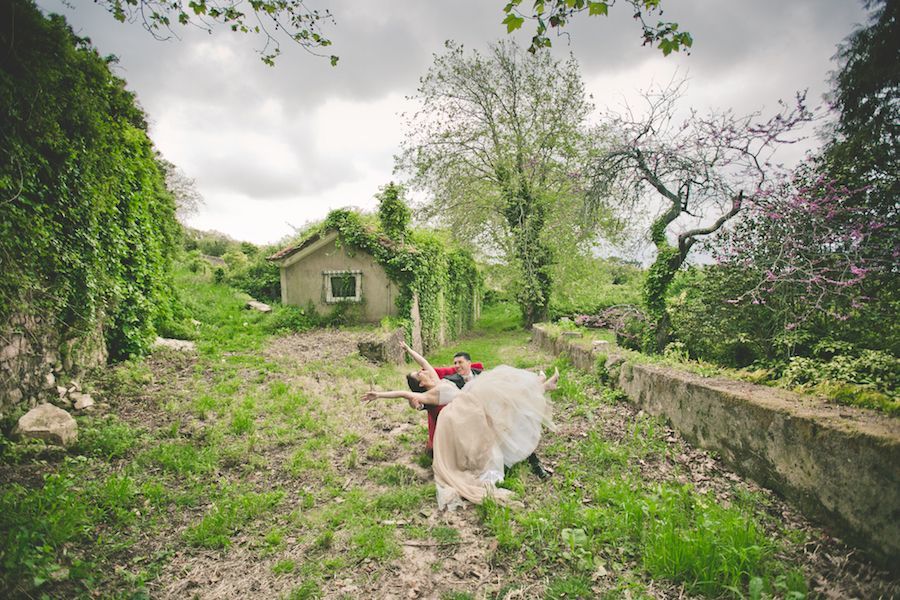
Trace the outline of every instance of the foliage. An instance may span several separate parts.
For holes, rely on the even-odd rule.
[[[186,251],[198,250],[201,254],[216,257],[221,257],[230,250],[238,248],[239,243],[223,233],[212,231],[202,231],[188,227],[184,227],[183,244]]]
[[[510,0],[503,9],[507,16],[503,21],[509,33],[521,27],[526,17],[537,22],[536,31],[528,50],[532,53],[552,45],[550,39],[546,34],[549,27],[560,31],[577,15],[586,11],[589,16],[606,16],[610,8],[615,5],[616,0],[553,0],[549,2],[535,2],[530,15],[524,15],[518,10],[523,0]],[[681,32],[677,23],[659,21],[654,25],[647,22],[657,11],[661,17],[660,0],[622,0],[633,8],[633,17],[641,22],[643,45],[652,45],[658,42],[658,48],[666,55],[692,46],[692,36],[687,32]]]
[[[412,212],[402,198],[402,189],[392,182],[384,188],[378,196],[379,202],[378,215],[381,231],[390,239],[398,243],[405,243],[409,235],[409,229]]]
[[[281,300],[281,280],[278,266],[265,259],[269,253],[265,251],[259,252],[252,258],[247,260],[243,264],[229,269],[225,280],[233,287],[245,292],[257,300],[273,302]]]
[[[850,35],[838,54],[840,68],[834,77],[834,108],[839,112],[832,139],[822,153],[789,175],[778,176],[770,187],[746,203],[746,211],[709,246],[719,263],[686,275],[669,301],[678,308],[671,311],[677,334],[693,356],[733,366],[753,365],[766,373],[765,379],[825,394],[841,402],[891,409],[887,394],[895,393],[897,382],[885,374],[896,368],[896,357],[900,352],[900,328],[895,317],[900,300],[897,296],[897,180],[897,7],[890,3],[874,2],[871,22]]]
[[[887,239],[898,240],[900,219],[896,199],[900,190],[900,110],[900,68],[900,5],[884,0],[868,0],[865,5],[872,10],[869,22],[852,33],[840,47],[836,57],[839,69],[833,74],[831,101],[837,117],[832,139],[820,158],[820,166],[829,178],[851,189],[866,189],[857,199],[858,205],[865,207],[887,226],[882,235]]]
[[[611,306],[640,304],[644,277],[644,272],[638,265],[615,258],[595,258],[584,252],[560,253],[554,267],[554,286],[551,297],[550,314],[551,319],[556,319],[562,316],[572,317],[579,314],[595,314]]]
[[[821,316],[844,322],[878,298],[896,295],[894,267],[898,250],[897,242],[885,230],[890,226],[874,214],[870,207],[860,205],[857,199],[863,190],[850,190],[814,172],[807,165],[798,169],[790,179],[757,196],[748,206],[743,218],[717,239],[711,250],[718,262],[760,274],[751,287],[725,302],[737,305],[754,304],[769,304],[774,318],[787,330],[795,329],[808,319]]]
[[[679,125],[674,120],[675,108],[682,91],[683,82],[644,94],[647,110],[645,116],[637,118],[629,111],[625,116],[611,113],[597,134],[605,146],[593,172],[594,192],[587,196],[589,201],[614,197],[646,205],[661,201],[662,209],[649,226],[650,241],[656,246],[657,256],[647,275],[644,291],[645,306],[655,322],[655,334],[644,342],[645,350],[661,352],[669,340],[670,315],[666,307],[667,290],[696,242],[717,231],[740,211],[746,201],[752,201],[769,189],[769,180],[778,169],[768,162],[777,147],[795,140],[799,128],[811,120],[813,114],[806,108],[804,95],[798,95],[795,107],[784,105],[781,112],[763,121],[758,112],[738,118],[730,112],[699,115],[694,111]],[[719,215],[711,224],[683,229],[671,243],[669,229],[679,217],[688,216],[697,220],[708,219],[710,212]]]
[[[398,168],[411,174],[413,186],[429,191],[433,197],[422,214],[448,226],[457,239],[488,255],[499,257],[516,268],[515,293],[522,310],[526,327],[546,318],[550,299],[555,248],[554,236],[568,240],[574,231],[587,232],[570,226],[578,222],[584,121],[590,109],[574,57],[563,63],[544,53],[531,57],[512,42],[497,43],[484,55],[477,52],[466,53],[461,46],[448,41],[446,53],[437,57],[417,90],[420,109],[410,118],[402,155],[398,159]]]
[[[265,45],[258,51],[263,62],[271,66],[280,53],[280,40],[273,33],[287,35],[289,39],[310,53],[318,56],[318,50],[330,46],[332,41],[322,35],[321,22],[334,21],[329,10],[308,9],[302,0],[255,0],[249,3],[250,12],[243,12],[242,3],[229,0],[193,0],[187,4],[163,0],[97,0],[116,20],[122,22],[140,20],[143,27],[160,41],[178,37],[172,27],[176,24],[183,26],[197,27],[211,33],[214,23],[235,32],[259,34],[265,36]],[[338,57],[331,54],[330,59],[332,66],[337,65]]]
[[[85,40],[75,37],[61,17],[44,18],[30,1],[18,0],[3,3],[0,9],[0,105],[3,111],[0,150],[0,253],[4,265],[0,285],[0,322],[6,322],[14,309],[48,314],[60,328],[63,339],[79,336],[102,323],[111,357],[118,358],[146,351],[155,334],[153,325],[180,317],[169,271],[178,233],[174,204],[146,133],[145,119],[124,82],[111,74],[109,61],[102,59]]]

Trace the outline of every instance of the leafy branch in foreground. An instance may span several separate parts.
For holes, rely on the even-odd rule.
[[[302,0],[251,0],[247,4],[241,0],[192,0],[186,3],[179,0],[94,0],[121,22],[141,22],[142,26],[159,41],[179,37],[172,28],[174,24],[196,27],[211,33],[216,25],[225,26],[234,32],[259,34],[265,37],[265,45],[258,51],[263,62],[271,66],[281,53],[279,37],[281,33],[313,55],[322,56],[317,50],[330,46],[332,42],[322,34],[321,22],[334,22],[330,10],[309,9]],[[339,56],[329,55],[332,66],[337,64]],[[248,5],[250,10],[243,10]]]
[[[548,2],[541,0],[535,1],[531,15],[523,13],[518,9],[523,0],[510,0],[503,9],[506,16],[502,23],[507,26],[507,34],[521,28],[526,18],[536,21],[535,35],[528,50],[532,53],[552,45],[550,38],[546,35],[549,28],[555,28],[560,36],[561,31],[575,16],[585,12],[590,16],[607,16],[610,8],[616,4],[616,0],[555,0]],[[679,30],[679,23],[659,21],[654,25],[647,20],[657,11],[661,17],[660,0],[622,0],[634,8],[633,18],[640,22],[642,29],[643,45],[656,45],[667,57],[671,52],[692,47],[693,39],[689,32]]]

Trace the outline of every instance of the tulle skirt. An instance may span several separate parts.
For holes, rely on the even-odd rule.
[[[527,458],[536,448],[540,440],[542,425],[552,427],[549,402],[544,394],[542,382],[537,374],[503,365],[483,373],[470,382],[450,404],[440,413],[434,438],[434,469],[439,509],[454,508],[462,503],[462,498],[480,504],[487,496],[502,502],[509,499],[510,491],[495,487],[503,478],[504,465],[510,466]]]

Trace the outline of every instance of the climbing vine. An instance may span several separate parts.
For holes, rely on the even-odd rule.
[[[174,202],[167,189],[148,135],[144,116],[124,82],[110,73],[110,59],[102,59],[87,41],[74,35],[61,16],[44,17],[30,0],[13,0],[0,3],[0,208],[0,329],[5,328],[14,314],[38,314],[59,329],[62,339],[77,338],[102,325],[109,352],[114,358],[145,352],[154,334],[155,326],[173,318],[176,308],[169,270],[179,231]]]

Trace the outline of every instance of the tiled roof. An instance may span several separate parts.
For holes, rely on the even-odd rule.
[[[319,232],[306,239],[302,243],[284,248],[283,249],[268,257],[267,260],[272,261],[276,261],[284,259],[315,243],[323,237],[323,232]]]
[[[317,242],[335,229],[328,229],[330,230],[321,231],[313,235],[299,244],[287,247],[266,258],[270,261],[277,261],[285,259]],[[378,242],[381,246],[389,250],[398,250],[398,244],[384,235],[378,235]]]

